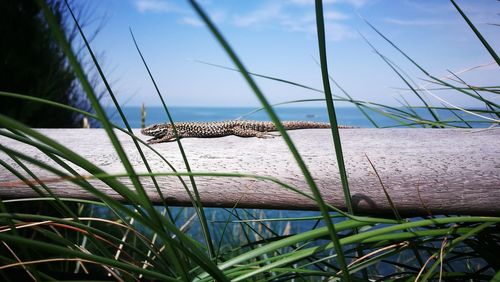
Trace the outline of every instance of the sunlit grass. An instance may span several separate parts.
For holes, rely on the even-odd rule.
[[[402,126],[435,127],[472,127],[497,126],[500,115],[499,106],[485,96],[500,93],[500,87],[470,85],[460,78],[460,73],[452,73],[453,81],[438,78],[429,73],[369,22],[374,31],[400,52],[426,76],[434,89],[414,83],[399,67],[367,41],[376,53],[423,104],[395,107],[356,99],[328,74],[322,17],[321,0],[316,2],[320,63],[323,79],[323,90],[284,79],[249,72],[235,51],[195,1],[190,3],[235,65],[234,70],[239,71],[261,103],[262,108],[276,125],[301,170],[310,190],[305,192],[279,179],[268,176],[239,173],[217,172],[207,173],[192,171],[180,141],[178,145],[183,156],[185,168],[176,169],[150,145],[135,137],[85,37],[83,30],[79,31],[124,124],[125,130],[112,124],[99,102],[76,57],[45,3],[39,0],[49,24],[95,110],[93,114],[51,101],[19,94],[0,91],[0,95],[39,102],[78,113],[100,121],[125,169],[125,173],[109,174],[60,143],[0,113],[0,135],[36,147],[60,166],[54,166],[1,144],[0,150],[18,166],[13,168],[8,160],[0,160],[0,165],[41,195],[37,198],[5,200],[0,201],[0,261],[0,275],[5,281],[20,280],[12,275],[20,273],[31,280],[59,280],[62,274],[72,274],[74,278],[89,279],[184,281],[289,281],[348,280],[357,281],[374,280],[403,281],[448,279],[452,280],[487,280],[500,276],[498,217],[462,216],[432,216],[410,219],[401,217],[393,206],[396,220],[354,215],[351,210],[342,211],[324,201],[319,189],[271,105],[253,80],[255,76],[321,93],[325,97],[283,102],[294,103],[320,100],[326,102],[331,124],[336,125],[334,104],[338,101],[350,102],[358,108],[374,127],[380,127],[370,115],[375,114],[390,118]],[[317,215],[240,209],[236,205],[231,209],[204,209],[197,191],[195,178],[206,176],[226,178],[247,178],[275,183],[282,189],[288,189],[316,202],[320,211]],[[152,179],[159,197],[164,198],[156,181],[156,177],[176,177],[191,197],[193,208],[174,208],[166,205],[154,206],[140,180]],[[66,181],[80,187],[99,200],[92,201],[57,197],[51,189],[51,180],[39,178],[29,168],[28,164],[37,166],[55,175],[57,181]],[[474,98],[485,105],[483,109],[457,107],[447,101],[438,107],[425,102],[424,94],[429,95],[444,88]],[[113,129],[121,130],[132,139],[147,169],[147,173],[136,173]],[[152,171],[141,148],[154,151],[169,167],[170,171]],[[24,213],[15,210],[22,203],[40,203],[51,207],[51,214]],[[119,202],[93,186],[91,180],[100,180],[124,198],[127,204]],[[451,1],[497,63],[496,54],[456,4]],[[339,133],[333,125],[334,147],[339,164],[343,160]],[[155,82],[137,42],[133,39],[139,55],[155,87]],[[343,181],[343,190],[347,208],[350,202],[348,183]],[[170,123],[174,122],[162,95],[157,91]],[[451,112],[455,119],[441,119],[439,111]],[[332,94],[330,81],[338,88],[343,95]],[[74,166],[81,168],[86,174],[76,172]],[[339,167],[341,175],[346,174],[345,168]],[[131,187],[124,184],[126,179],[132,183]],[[190,178],[188,184],[182,177]]]

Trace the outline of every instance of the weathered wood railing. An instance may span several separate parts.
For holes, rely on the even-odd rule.
[[[357,211],[367,214],[391,214],[391,209],[380,182],[366,158],[372,161],[388,194],[401,214],[412,216],[432,214],[469,214],[500,215],[500,130],[414,129],[343,129],[341,135],[346,165],[354,204]],[[234,172],[270,176],[297,187],[307,193],[311,193],[298,167],[281,138],[266,139],[230,137],[203,139],[182,139],[193,172]],[[246,178],[194,177],[204,205],[215,207],[233,207],[237,202],[239,207],[286,209],[316,209],[314,202],[271,182]],[[334,206],[344,208],[343,198],[330,131],[322,128],[289,132],[321,190],[323,197]],[[43,133],[72,149],[110,173],[120,173],[124,170],[103,129],[40,129]],[[0,197],[4,199],[36,196],[35,192],[4,168],[0,166]],[[47,179],[49,187],[60,196],[93,199],[92,195],[66,181],[54,181],[54,175],[30,165],[40,179]],[[176,177],[165,176],[157,178],[168,205],[191,205],[188,196]],[[152,145],[181,172],[185,170],[176,142]],[[0,144],[28,154],[49,163],[54,163],[37,149],[0,136]],[[137,171],[147,172],[129,136],[119,132],[120,139]],[[146,156],[155,172],[171,172],[167,165],[150,150],[145,149]],[[140,179],[148,190],[154,203],[160,201],[149,177],[144,177]],[[114,197],[119,198],[117,193],[96,179],[94,185]],[[0,151],[1,159],[15,166],[13,160]]]

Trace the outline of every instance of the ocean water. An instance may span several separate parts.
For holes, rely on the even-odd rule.
[[[256,108],[248,107],[170,107],[169,109],[175,122],[186,121],[216,121],[231,120],[239,118],[253,120],[269,120],[267,114],[264,110],[256,111]],[[300,107],[277,107],[275,110],[281,120],[299,120],[329,122],[328,115],[326,108]],[[375,127],[370,121],[360,110],[355,107],[337,107],[336,114],[339,124],[344,125],[366,128]],[[168,122],[167,115],[162,107],[146,107],[146,114],[145,125]],[[122,109],[126,117],[132,128],[141,128],[141,107],[123,107]],[[376,123],[379,127],[394,126],[401,125],[394,120],[386,117],[374,111],[369,110],[365,110]],[[108,107],[107,112],[112,122],[121,126],[125,126],[116,110]],[[458,120],[450,111],[440,110],[436,112],[441,120]],[[427,110],[423,109],[416,109],[419,115],[429,120],[434,120]],[[474,123],[474,127],[484,127],[489,125],[487,124]],[[470,116],[466,117],[460,113],[456,113],[468,120],[475,120]],[[464,126],[465,124],[457,122],[453,124]]]
[[[269,120],[267,114],[263,110],[252,113],[256,108],[246,107],[171,107],[170,110],[174,121],[215,121],[232,120],[238,118],[256,120]],[[299,120],[328,122],[328,114],[325,108],[304,108],[292,107],[294,108],[277,107],[276,111],[281,120]],[[339,124],[362,127],[373,127],[369,120],[355,107],[343,107],[336,109],[337,116]],[[146,115],[145,124],[163,123],[168,121],[167,115],[162,107],[146,107]],[[141,125],[141,111],[140,107],[124,107],[123,111],[132,128],[139,128]],[[123,126],[123,124],[116,110],[108,109],[108,113],[112,121],[117,124]],[[389,125],[392,121],[386,117],[376,117],[377,121],[384,125]]]

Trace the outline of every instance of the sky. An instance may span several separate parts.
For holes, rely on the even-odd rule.
[[[418,86],[432,88],[422,73],[370,28],[362,19],[366,19],[403,50],[420,65],[436,77],[444,77],[453,72],[460,72],[460,77],[472,85],[499,85],[500,69],[450,2],[443,0],[398,1],[388,0],[323,0],[329,73],[355,99],[394,105],[398,105],[404,99],[415,105],[419,103],[411,93],[404,90],[405,84],[370,47],[361,36],[365,36],[380,52],[408,74]],[[91,43],[92,49],[100,54],[99,59],[122,105],[131,106],[159,106],[160,102],[132,41],[129,28],[134,34],[164,98],[169,106],[191,106],[254,107],[260,104],[240,73],[196,62],[203,61],[228,67],[234,65],[216,40],[186,1],[172,0],[75,0],[74,4],[84,6],[90,13],[90,24],[85,27],[85,32],[90,35],[101,25],[100,31]],[[321,71],[316,62],[319,57],[315,20],[314,0],[198,0],[200,4],[217,26],[249,71],[290,81],[322,89]],[[492,0],[456,1],[496,51],[500,53],[500,2]],[[269,80],[256,78],[256,82],[271,103],[307,99],[322,98],[324,94]],[[461,106],[472,106],[479,104],[459,94],[435,90],[431,92],[450,103]],[[432,105],[438,105],[442,102],[428,94],[427,98]],[[319,106],[323,104],[315,103],[293,104],[297,106]],[[333,87],[333,94],[342,95],[338,88]],[[464,69],[482,66],[462,73]],[[340,102],[339,106],[350,106]]]

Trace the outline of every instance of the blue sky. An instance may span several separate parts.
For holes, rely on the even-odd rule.
[[[129,33],[129,27],[133,29],[135,36],[168,104],[174,106],[258,106],[258,102],[240,74],[194,62],[200,60],[231,67],[231,62],[205,26],[200,21],[186,1],[168,0],[92,0],[89,5],[94,19],[104,19],[104,25],[92,45],[96,52],[103,53],[101,60],[121,102],[132,107],[144,103],[148,106],[160,105],[158,98],[136,51]],[[401,95],[413,103],[418,103],[410,93],[396,89],[405,85],[362,39],[358,31],[367,37],[381,52],[399,65],[420,85],[426,85],[423,74],[410,64],[366,25],[360,17],[366,18],[429,72],[438,77],[447,76],[449,70],[456,72],[469,68],[492,63],[492,59],[448,0],[411,1],[325,0],[324,4],[327,38],[327,47],[330,73],[354,98],[393,105],[397,105]],[[315,61],[318,56],[313,0],[204,0],[199,2],[218,26],[249,70],[258,73],[281,78],[318,88],[322,87],[320,70]],[[500,27],[495,25],[500,23],[500,3],[493,0],[458,1],[458,3],[495,49],[500,52]],[[308,98],[322,98],[321,94],[267,80],[257,79],[258,84],[272,103]],[[498,66],[492,64],[461,74],[462,78],[473,85],[499,85],[500,72]],[[474,103],[459,94],[434,91],[431,92],[454,104],[470,107]],[[428,96],[429,101],[436,105],[441,104],[436,98]],[[86,31],[90,34],[95,26],[89,25]],[[321,104],[308,103],[300,106],[317,106]],[[335,87],[334,94],[342,94]]]

